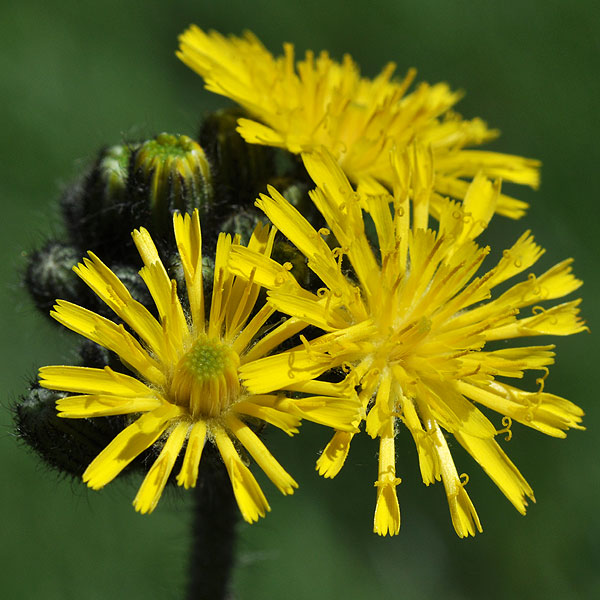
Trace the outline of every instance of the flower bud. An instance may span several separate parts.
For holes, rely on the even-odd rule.
[[[122,261],[125,255],[135,256],[134,246],[130,238],[131,229],[148,220],[148,210],[142,201],[131,196],[128,189],[130,161],[135,145],[116,145],[101,150],[91,168],[64,193],[61,203],[64,221],[70,238],[81,254],[90,250],[107,258],[111,257],[117,252]]]
[[[203,149],[199,144],[187,136],[162,133],[153,139],[145,142],[137,149],[132,159],[131,178],[129,185],[130,196],[135,199],[143,198],[151,213],[151,227],[160,233],[170,230],[173,211],[190,212],[197,207],[204,214],[208,213],[214,202],[212,174],[210,166]]]
[[[85,286],[71,269],[81,257],[79,251],[72,247],[55,241],[50,241],[45,246],[29,255],[29,260],[24,279],[27,288],[36,306],[43,314],[47,315],[54,304],[56,298],[60,298],[73,301],[80,299],[81,295],[85,293]]]
[[[258,193],[265,191],[267,182],[272,178],[275,172],[274,149],[245,142],[236,129],[238,119],[245,116],[244,110],[235,108],[216,111],[209,115],[203,122],[199,136],[200,142],[214,167],[216,188],[220,206],[227,208],[233,205],[242,206],[252,206]]]
[[[35,383],[14,407],[17,436],[37,453],[47,465],[69,475],[79,478],[89,464],[123,428],[125,417],[114,417],[103,419],[65,419],[58,417],[55,407],[56,400],[68,394],[42,388]]]

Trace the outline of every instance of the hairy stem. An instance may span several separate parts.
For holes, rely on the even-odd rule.
[[[190,554],[188,600],[231,600],[230,581],[233,569],[236,531],[236,525],[239,513],[229,478],[225,468],[219,457],[210,457],[214,460],[206,460],[209,456],[203,456],[195,490],[195,502],[192,527],[192,546]],[[204,453],[210,452],[208,444]]]

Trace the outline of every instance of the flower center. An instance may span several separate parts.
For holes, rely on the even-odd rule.
[[[402,362],[408,356],[412,355],[418,351],[418,346],[429,337],[431,330],[431,320],[423,315],[422,317],[400,325],[397,329],[391,330],[378,346],[375,355],[386,363]]]
[[[240,363],[238,355],[226,344],[217,339],[210,339],[203,334],[194,343],[191,349],[181,358],[175,370],[172,382],[172,391],[175,403],[188,408],[192,417],[196,419],[200,418],[217,417],[229,408],[239,397],[240,386],[237,371]]]

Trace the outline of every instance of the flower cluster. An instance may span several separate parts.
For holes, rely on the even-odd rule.
[[[181,35],[180,59],[204,77],[208,89],[235,100],[248,113],[236,122],[245,143],[276,147],[301,157],[288,174],[273,173],[272,182],[286,181],[297,196],[308,185],[311,213],[270,184],[254,203],[271,225],[253,224],[247,244],[236,233],[218,232],[213,261],[204,256],[200,220],[223,208],[217,194],[237,171],[224,158],[231,135],[219,132],[212,155],[190,138],[162,135],[122,154],[136,166],[127,171],[145,178],[150,219],[133,230],[133,241],[143,265],[139,273],[145,286],[146,301],[93,252],[73,269],[102,305],[93,309],[59,299],[50,316],[119,360],[103,366],[51,366],[40,369],[40,386],[62,393],[56,402],[59,418],[74,419],[121,416],[126,426],[87,467],[82,478],[92,488],[101,489],[148,449],[157,450],[133,503],[138,512],[152,512],[177,468],[176,482],[187,489],[196,485],[204,446],[212,443],[221,457],[243,517],[251,523],[271,509],[246,462],[248,454],[283,494],[291,494],[297,485],[260,439],[263,427],[269,424],[292,436],[304,418],[332,429],[334,435],[317,460],[318,473],[332,479],[344,465],[353,437],[363,432],[379,441],[374,530],[378,535],[396,535],[400,528],[395,440],[406,428],[415,442],[423,483],[443,482],[455,531],[461,538],[481,531],[481,524],[448,446],[451,437],[474,458],[521,514],[534,492],[496,440],[499,435],[511,436],[513,420],[556,438],[570,428],[581,429],[582,409],[545,389],[544,382],[554,358],[554,346],[495,342],[540,336],[570,335],[587,329],[579,317],[579,299],[553,303],[580,287],[567,259],[539,275],[529,272],[543,252],[527,230],[490,267],[482,268],[490,249],[477,241],[496,213],[518,219],[528,205],[501,193],[500,179],[537,187],[539,162],[516,156],[472,149],[498,135],[479,119],[465,120],[451,110],[461,96],[442,83],[409,89],[416,72],[396,82],[391,63],[373,81],[363,77],[349,56],[338,64],[325,53],[295,63],[293,47],[287,44],[282,57],[274,58],[252,34],[228,38],[193,27]],[[513,384],[529,371],[541,371],[535,390]],[[119,187],[119,206],[127,202],[129,186]],[[254,196],[244,206],[231,206],[232,214],[252,208]],[[164,217],[173,214],[173,245]],[[235,140],[235,160],[248,155]],[[262,183],[268,160],[259,159]]]

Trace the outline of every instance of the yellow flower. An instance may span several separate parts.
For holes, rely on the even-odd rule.
[[[60,417],[81,418],[114,415],[138,415],[91,463],[82,477],[92,489],[99,489],[111,481],[138,455],[156,443],[163,446],[134,499],[135,509],[143,513],[151,512],[157,504],[177,458],[185,445],[185,452],[177,482],[186,488],[195,487],[202,451],[207,441],[216,445],[226,467],[242,516],[251,523],[271,509],[261,489],[235,448],[242,445],[282,493],[291,495],[297,484],[271,454],[247,422],[260,420],[293,435],[302,418],[351,431],[358,407],[348,400],[343,386],[333,384],[288,386],[300,397],[286,398],[283,393],[251,394],[239,381],[238,368],[252,363],[303,328],[295,319],[285,321],[253,345],[255,338],[275,310],[267,305],[254,312],[260,286],[251,281],[233,276],[226,268],[229,254],[240,242],[223,233],[218,237],[210,315],[206,320],[202,275],[202,239],[197,209],[192,216],[175,214],[173,221],[176,241],[187,288],[189,315],[183,310],[174,280],[170,280],[148,232],[144,228],[131,234],[145,266],[139,271],[156,305],[158,320],[141,304],[134,299],[124,285],[93,252],[74,271],[114,311],[124,326],[69,302],[58,301],[52,316],[66,327],[116,353],[134,376],[112,370],[70,366],[50,366],[40,369],[41,386],[77,394],[56,401]],[[258,225],[247,247],[263,256],[270,255],[275,231]],[[138,339],[126,329],[125,324],[137,335]]]
[[[446,83],[431,85],[422,82],[412,93],[406,93],[417,73],[412,68],[400,82],[392,79],[395,65],[390,62],[374,80],[361,77],[358,67],[347,54],[341,63],[333,61],[325,51],[316,58],[312,52],[307,52],[304,60],[295,63],[293,44],[284,44],[284,55],[276,58],[249,31],[241,38],[233,36],[227,38],[214,31],[207,33],[193,25],[180,36],[179,58],[205,79],[207,89],[232,99],[245,108],[253,119],[240,119],[238,130],[247,142],[284,148],[293,153],[313,151],[323,146],[333,154],[351,181],[368,185],[371,190],[391,185],[394,177],[390,162],[390,151],[401,151],[414,140],[433,147],[436,168],[435,191],[439,194],[462,199],[466,193],[469,179],[481,171],[487,176],[534,187],[539,184],[538,161],[507,154],[466,149],[497,137],[498,131],[489,129],[481,119],[465,120],[450,110],[463,94],[451,91]],[[499,195],[496,212],[515,218],[523,215],[528,204],[505,195]],[[435,215],[441,198],[433,197],[430,208]]]
[[[530,274],[526,280],[495,292],[502,283],[530,268],[543,252],[527,231],[506,251],[493,270],[475,276],[490,249],[473,241],[486,228],[498,202],[499,186],[479,174],[470,185],[462,206],[447,200],[441,209],[438,230],[428,229],[428,215],[433,185],[431,156],[419,149],[395,158],[395,171],[410,171],[416,202],[410,203],[405,195],[365,197],[354,190],[331,155],[304,155],[305,166],[318,187],[310,194],[340,246],[332,250],[326,242],[327,230],[317,231],[273,188],[256,203],[307,258],[309,266],[325,284],[315,295],[301,288],[288,271],[270,259],[237,246],[230,258],[236,272],[254,270],[255,280],[269,287],[269,302],[279,310],[322,329],[327,333],[284,354],[264,358],[240,368],[242,379],[252,393],[265,393],[292,380],[312,379],[337,366],[349,372],[347,379],[360,390],[367,434],[380,440],[374,531],[381,535],[398,533],[400,524],[394,442],[402,422],[414,438],[424,484],[443,480],[455,530],[459,536],[473,535],[482,527],[450,453],[445,431],[467,450],[522,514],[533,491],[494,438],[500,433],[510,434],[513,420],[554,437],[564,437],[568,428],[581,428],[582,409],[567,400],[544,391],[544,377],[538,380],[539,390],[530,393],[504,381],[508,378],[522,378],[527,370],[547,371],[554,357],[553,345],[497,346],[492,342],[536,335],[569,335],[586,329],[578,317],[579,299],[543,309],[539,304],[570,294],[582,284],[571,273],[570,260],[563,261],[539,276]],[[334,477],[343,465],[354,433],[338,431],[322,454],[316,466],[324,477]],[[478,404],[504,415],[499,431],[478,408]],[[373,251],[365,230],[365,210],[376,232],[378,251]],[[534,307],[531,316],[520,316],[525,307]]]

